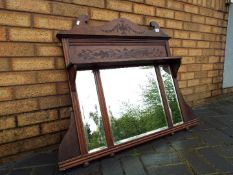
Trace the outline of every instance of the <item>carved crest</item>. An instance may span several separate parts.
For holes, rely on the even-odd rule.
[[[125,20],[121,19],[119,21],[119,23],[118,23],[114,26],[109,29],[102,29],[103,32],[109,33],[118,32],[123,35],[132,33],[135,34],[142,34],[146,32],[143,30],[138,30],[134,28],[130,25],[128,23],[127,24]]]
[[[155,22],[151,22],[150,27],[150,29],[146,29],[126,19],[122,18],[116,19],[110,22],[106,22],[106,24],[102,26],[93,27],[88,25],[88,16],[80,16],[77,20],[75,25],[70,31],[66,31],[58,33],[57,36],[58,38],[62,38],[77,37],[87,35],[106,37],[109,36],[114,36],[141,37],[160,38],[165,39],[169,39],[169,36],[162,31],[159,27],[159,25]]]

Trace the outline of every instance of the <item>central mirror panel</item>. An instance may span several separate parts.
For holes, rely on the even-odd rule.
[[[98,98],[95,84],[93,72],[90,70],[86,71],[79,71],[77,72],[76,81],[77,93],[79,97],[80,107],[82,119],[84,127],[84,132],[88,150],[89,152],[93,152],[99,150],[103,148],[106,148],[106,140],[105,135],[102,118],[99,106]]]
[[[153,66],[144,66],[142,67],[138,67],[111,69],[106,69],[100,70],[100,74],[102,81],[103,89],[107,107],[114,144],[118,144],[150,134],[167,128],[167,124],[161,98],[160,92],[158,86],[155,70]]]

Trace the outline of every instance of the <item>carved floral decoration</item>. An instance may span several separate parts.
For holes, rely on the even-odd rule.
[[[111,59],[111,58],[115,59],[130,58],[149,57],[165,57],[166,55],[165,50],[160,48],[160,47],[152,48],[135,48],[131,49],[127,48],[119,49],[93,49],[95,50],[87,49],[81,50],[81,51],[78,55],[79,58],[83,60],[100,59]]]
[[[109,29],[102,29],[103,32],[110,33],[116,32],[122,34],[122,35],[127,34],[133,33],[136,34],[142,34],[146,32],[143,30],[137,30],[133,28],[130,24],[126,23],[125,22],[124,20],[120,20],[120,22],[118,23],[113,27]]]

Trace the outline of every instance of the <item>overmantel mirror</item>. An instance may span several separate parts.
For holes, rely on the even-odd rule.
[[[184,101],[179,90],[176,76],[181,61],[181,57],[172,57],[170,53],[168,42],[169,38],[159,27],[156,22],[151,22],[150,28],[146,29],[133,23],[128,20],[120,18],[107,23],[103,26],[95,27],[88,26],[88,16],[79,17],[75,26],[69,31],[60,32],[57,37],[62,41],[68,77],[73,110],[69,128],[60,145],[59,150],[59,167],[61,171],[90,161],[107,155],[111,155],[117,152],[148,141],[188,128],[197,124],[197,120],[191,109]]]

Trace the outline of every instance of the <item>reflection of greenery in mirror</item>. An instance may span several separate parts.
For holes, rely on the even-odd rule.
[[[165,91],[169,104],[170,110],[172,115],[173,123],[176,124],[182,122],[182,118],[179,105],[177,98],[177,97],[171,74],[169,66],[162,65],[164,66],[160,66],[160,70],[161,74],[164,84]]]
[[[155,71],[153,67],[146,66],[148,67],[120,68],[122,69],[108,69],[100,71],[106,102],[108,110],[113,138],[115,143],[119,143],[153,132],[158,129],[164,129],[167,125],[163,108],[161,101],[160,93],[158,89]]]
[[[105,136],[102,119],[100,112],[98,100],[94,78],[92,71],[78,71],[76,81],[77,91],[79,98],[80,105],[82,116],[84,127],[85,136],[88,148],[89,151],[93,151],[97,148],[100,148],[106,146],[106,141]]]

